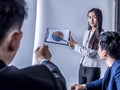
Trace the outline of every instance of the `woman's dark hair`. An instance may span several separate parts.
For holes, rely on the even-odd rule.
[[[98,40],[99,38],[99,43],[102,50],[104,50],[102,49],[106,50],[110,57],[114,58],[115,59],[120,59],[120,34],[116,32],[112,32],[108,31],[108,32],[103,33],[99,35]]]
[[[98,39],[97,38],[99,34],[103,31],[102,26],[102,19],[103,21],[102,11],[100,9],[96,8],[91,8],[93,9],[89,10],[87,16],[88,16],[90,12],[94,12],[96,16],[97,21],[96,25],[96,29],[91,38],[89,44],[88,48],[89,46],[89,48],[97,50],[98,48]],[[92,28],[88,23],[88,30],[91,30]]]

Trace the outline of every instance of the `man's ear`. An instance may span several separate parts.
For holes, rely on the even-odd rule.
[[[8,48],[9,51],[16,51],[19,47],[20,42],[22,37],[22,32],[18,31],[20,32],[14,32],[12,33],[10,42]]]
[[[104,48],[102,51],[104,57],[108,56],[107,55],[107,52]]]

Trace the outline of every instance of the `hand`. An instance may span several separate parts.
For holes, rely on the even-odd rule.
[[[40,62],[44,59],[50,60],[52,55],[51,54],[48,48],[49,47],[43,44],[35,50],[35,56],[38,62]]]
[[[86,84],[79,84],[81,85],[77,84],[73,84],[75,85],[71,86],[71,90],[88,90],[86,88]]]
[[[71,35],[70,34],[69,38],[68,42],[67,42],[70,47],[75,47],[76,43],[77,44],[73,39]]]

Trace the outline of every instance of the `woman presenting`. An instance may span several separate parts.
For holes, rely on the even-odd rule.
[[[77,44],[77,41],[76,43],[70,35],[70,38],[68,42],[68,45],[74,49],[74,51],[78,52],[82,57],[80,61],[79,77],[79,84],[83,84],[88,82],[93,81],[100,78],[100,72],[101,74],[99,59],[97,51],[98,49],[98,40],[97,38],[100,33],[103,32],[102,25],[102,13],[100,9],[96,8],[91,8],[93,9],[89,10],[87,15],[88,19],[88,31],[87,29],[84,33],[83,41],[83,45],[81,46]]]

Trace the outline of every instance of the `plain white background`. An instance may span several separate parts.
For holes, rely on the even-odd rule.
[[[67,29],[71,30],[74,40],[78,42],[81,45],[83,34],[84,31],[87,30],[87,23],[88,25],[87,18],[87,11],[94,7],[96,8],[100,8],[102,10],[103,14],[103,28],[105,31],[110,30],[114,30],[114,0],[68,0],[39,0],[39,4],[40,2],[42,3],[39,10],[42,10],[38,13],[40,14],[40,18],[37,20],[37,24],[36,21],[36,14],[37,0],[26,0],[28,5],[29,10],[28,11],[28,17],[25,21],[22,30],[23,28],[23,36],[22,40],[21,45],[16,56],[11,64],[11,65],[15,65],[19,68],[20,68],[31,65],[32,63],[32,57],[34,61],[35,60],[33,57],[33,52],[36,47],[34,47],[34,41],[38,41],[37,44],[45,43],[44,42],[44,40],[47,28],[58,28]],[[68,89],[70,88],[70,84],[71,85],[78,82],[78,75],[79,65],[80,55],[67,46],[63,45],[54,44],[48,43],[45,44],[49,45],[49,48],[53,56],[52,57],[52,61],[58,66],[65,77],[67,84]],[[103,74],[106,68],[106,65],[103,63],[105,62],[101,62],[102,73],[101,76],[103,76]],[[35,37],[35,30],[38,30],[39,28],[40,35],[39,37]]]

